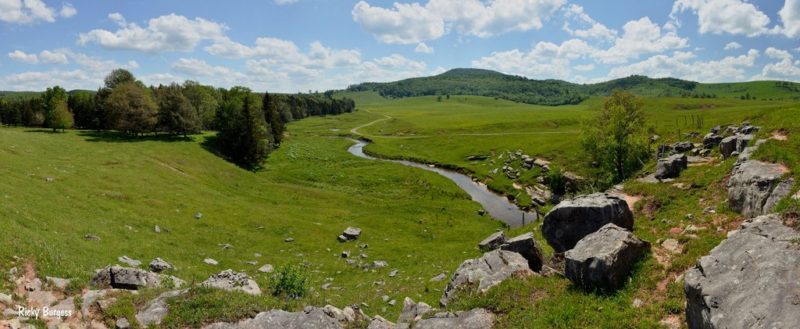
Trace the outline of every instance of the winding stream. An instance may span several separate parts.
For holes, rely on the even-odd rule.
[[[490,216],[507,224],[511,227],[519,227],[536,220],[539,215],[535,212],[527,212],[520,209],[505,197],[489,190],[485,184],[474,182],[471,177],[451,170],[444,169],[410,161],[402,160],[395,160],[375,158],[364,153],[363,148],[368,144],[360,140],[350,139],[356,143],[348,148],[348,152],[355,156],[367,159],[384,161],[397,163],[408,166],[434,172],[446,177],[452,181],[471,196],[472,200],[480,203]]]

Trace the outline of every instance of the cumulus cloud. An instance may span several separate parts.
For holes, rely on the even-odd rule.
[[[770,22],[769,17],[761,11],[753,4],[739,0],[676,0],[673,5],[672,11],[670,15],[677,23],[677,14],[688,11],[696,14],[698,19],[699,33],[706,33],[719,34],[723,33],[746,35],[752,37],[770,32],[768,26]]]
[[[773,79],[798,81],[800,78],[800,60],[793,62],[794,57],[788,51],[771,47],[768,47],[765,51],[766,56],[777,61],[768,63],[763,67],[761,73],[753,77],[754,80],[764,80]]]
[[[784,26],[777,30],[790,38],[795,38],[800,37],[800,0],[786,0],[783,7],[778,13],[779,16]]]
[[[110,60],[79,53],[66,49],[57,49],[51,51],[45,50],[37,54],[29,54],[38,57],[39,62],[46,63],[62,64],[71,61],[78,65],[78,68],[69,70],[55,69],[44,71],[32,71],[13,74],[0,78],[0,85],[2,89],[13,90],[40,90],[55,85],[59,85],[69,90],[74,89],[94,89],[101,85],[104,77],[114,69],[121,68],[132,70],[140,67],[136,61],[129,61],[125,63],[120,63],[114,60]]]
[[[570,39],[559,45],[548,42],[538,42],[530,51],[526,52],[515,49],[509,51],[495,52],[488,56],[472,61],[471,66],[479,68],[491,69],[510,74],[520,74],[539,79],[551,78],[566,79],[572,79],[572,74],[571,60],[586,58],[598,50],[579,39]]]
[[[483,37],[489,37],[513,31],[525,31],[542,28],[544,21],[567,1],[564,0],[430,0],[424,5],[417,3],[394,3],[392,8],[385,8],[371,5],[365,1],[359,1],[354,7],[351,13],[354,20],[366,31],[372,34],[381,42],[396,44],[413,44],[428,40],[438,39],[450,30],[455,30],[464,35]]]
[[[704,82],[720,82],[746,79],[746,70],[754,65],[756,60],[759,56],[759,52],[751,48],[746,54],[738,56],[730,56],[717,60],[702,61],[695,59],[695,55],[690,52],[676,51],[671,55],[659,54],[639,62],[624,66],[615,67],[609,70],[608,78],[619,78],[634,75],[646,75],[652,77],[673,77]]]
[[[416,46],[415,51],[415,52],[419,53],[432,54],[434,51],[434,49],[426,44],[424,43],[420,43]]]
[[[726,44],[724,48],[724,50],[732,50],[741,48],[741,46],[739,43],[735,42],[731,42],[727,44]]]
[[[79,37],[79,44],[84,45],[91,43],[95,43],[109,49],[121,49],[134,50],[151,53],[170,51],[192,51],[198,43],[204,40],[220,40],[224,38],[224,32],[227,26],[201,18],[190,19],[184,16],[173,14],[166,15],[155,18],[149,20],[146,27],[142,27],[135,23],[128,23],[120,13],[111,13],[108,18],[119,25],[119,29],[113,32],[101,29],[96,29],[85,33],[81,33]]]
[[[69,62],[66,54],[62,51],[55,51],[43,50],[39,55],[41,62],[47,64],[68,64]]]
[[[54,8],[48,6],[40,0],[0,0],[0,20],[9,23],[26,24],[41,21],[50,22],[54,22],[58,16],[65,17],[73,17],[77,12],[74,7],[68,4],[64,5],[58,14]]]
[[[616,30],[610,29],[601,23],[597,22],[587,14],[585,12],[582,6],[572,4],[564,8],[566,21],[562,29],[573,35],[585,39],[597,39],[609,41],[613,41],[617,36],[618,32]],[[572,21],[579,25],[589,27],[582,29],[572,29],[569,22]]]
[[[278,5],[285,5],[297,3],[300,0],[275,0],[275,3]]]
[[[8,53],[8,57],[13,60],[19,61],[31,64],[35,64],[38,63],[38,56],[35,54],[28,54],[19,50],[15,50],[14,52]]]
[[[623,35],[615,39],[613,46],[606,50],[595,53],[593,57],[603,63],[616,64],[624,63],[631,59],[635,59],[645,54],[660,53],[671,50],[684,48],[688,46],[688,39],[679,37],[675,31],[662,30],[661,27],[654,23],[647,17],[642,17],[641,19],[627,22],[623,27]]]

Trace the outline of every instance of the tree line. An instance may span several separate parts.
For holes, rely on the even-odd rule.
[[[182,136],[199,133],[203,130],[217,131],[215,147],[224,156],[241,166],[248,168],[257,168],[270,152],[281,144],[286,123],[310,116],[331,115],[352,112],[355,108],[355,102],[348,98],[334,99],[332,93],[318,94],[258,94],[245,87],[216,88],[189,81],[179,84],[146,86],[131,73],[123,69],[118,69],[111,72],[104,80],[104,85],[95,92],[87,91],[68,92],[59,86],[49,88],[38,96],[14,99],[0,99],[0,123],[12,126],[45,127],[55,131],[73,128],[101,131],[118,131],[134,138],[146,135],[163,134]]]

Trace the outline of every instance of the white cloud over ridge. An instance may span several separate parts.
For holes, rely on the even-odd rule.
[[[567,0],[491,0],[487,1],[473,0],[430,0],[424,5],[417,3],[394,3],[392,8],[375,7],[362,0],[355,5],[351,12],[353,19],[366,31],[372,34],[381,42],[392,44],[415,44],[428,40],[438,39],[453,29],[463,35],[485,38],[514,31],[527,31],[541,28],[544,20],[548,18],[559,8],[565,4]]]
[[[46,5],[42,0],[0,0],[0,21],[18,24],[28,24],[42,21],[51,23],[56,21],[57,16],[68,18],[77,14],[77,10],[66,2],[58,13],[55,9]]]

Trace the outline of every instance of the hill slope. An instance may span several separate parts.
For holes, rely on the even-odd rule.
[[[537,80],[480,69],[454,69],[435,76],[414,78],[386,83],[369,82],[348,87],[348,91],[374,91],[387,98],[439,95],[473,95],[500,98],[518,102],[543,105],[556,105],[577,104],[591,96],[606,95],[615,89],[626,89],[642,96],[667,97],[717,98],[715,97],[739,98],[748,96],[763,99],[788,100],[800,100],[800,84],[780,81],[761,81],[753,82],[708,84],[672,78],[661,78],[655,79],[642,76],[634,76],[593,84],[577,84],[559,80]]]

